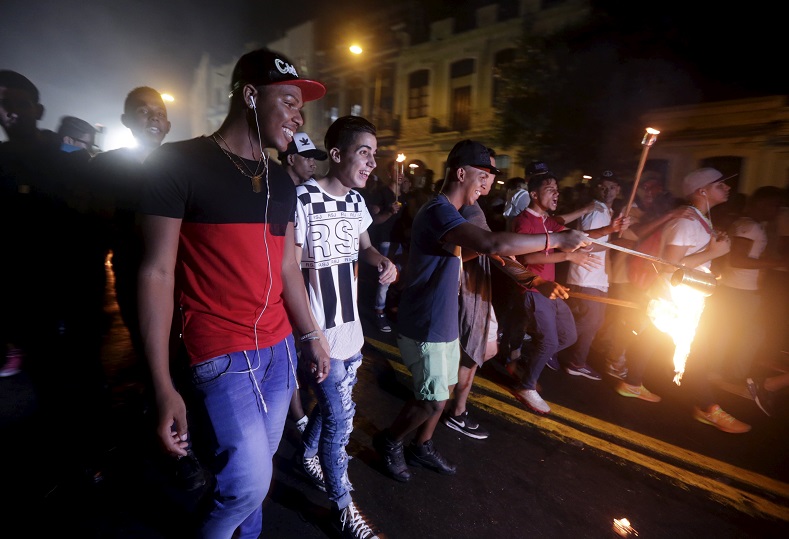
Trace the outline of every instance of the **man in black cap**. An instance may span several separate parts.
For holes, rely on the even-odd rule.
[[[411,475],[405,461],[448,475],[456,473],[456,466],[448,462],[433,445],[432,436],[447,401],[457,382],[460,356],[458,316],[458,294],[462,247],[480,254],[497,254],[505,256],[538,251],[545,247],[545,235],[523,235],[504,232],[491,232],[470,223],[459,214],[460,207],[474,203],[499,171],[492,165],[489,149],[479,142],[464,140],[454,146],[448,157],[446,177],[441,191],[421,208],[414,218],[409,262],[405,274],[405,287],[400,301],[398,343],[404,363],[413,375],[414,397],[407,401],[390,427],[378,433],[374,439],[375,448],[382,457],[387,473],[398,481],[408,481]],[[551,244],[572,251],[584,244],[585,236],[577,231],[570,230],[552,235]],[[415,431],[415,435],[405,455],[403,448],[404,438]]]
[[[306,133],[297,133],[288,146],[287,150],[278,154],[278,159],[280,163],[292,179],[295,185],[299,185],[314,177],[317,166],[315,161],[325,161],[328,157],[327,153],[317,148]]]
[[[280,166],[269,162],[265,147],[284,152],[304,122],[300,111],[305,102],[323,97],[326,89],[321,83],[300,78],[292,62],[277,52],[262,48],[241,56],[232,74],[229,113],[214,134],[164,145],[152,152],[143,164],[147,181],[140,205],[145,252],[140,271],[140,325],[158,406],[157,434],[165,450],[174,456],[186,456],[190,430],[195,438],[194,451],[217,479],[197,531],[199,537],[258,538],[262,528],[262,504],[272,479],[273,457],[279,444],[296,380],[294,329],[301,335],[302,360],[319,383],[326,379],[330,363],[327,340],[312,318],[295,252],[294,223],[296,204],[295,185]],[[170,369],[170,335],[176,297],[178,302],[178,328],[191,370],[188,384],[199,405],[192,407],[188,425],[185,401],[173,384]]]
[[[325,161],[328,157],[327,153],[317,148],[306,133],[297,133],[289,144],[286,151],[278,153],[278,160],[296,186],[300,185],[313,178],[317,167],[315,161]],[[307,425],[308,417],[303,408],[298,388],[293,394],[289,414],[302,434]]]
[[[72,152],[82,150],[86,150],[93,156],[96,152],[97,148],[95,142],[96,128],[85,120],[72,116],[64,116],[61,120],[57,132],[62,140],[61,151]]]

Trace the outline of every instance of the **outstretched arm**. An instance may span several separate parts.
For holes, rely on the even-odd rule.
[[[554,219],[561,224],[565,225],[572,222],[589,213],[594,210],[595,206],[594,200],[586,205],[574,211],[564,214],[555,216]]]
[[[565,251],[574,251],[589,243],[585,234],[575,230],[567,230],[549,234],[524,234],[508,232],[490,232],[470,223],[465,222],[452,229],[443,236],[442,240],[477,252],[481,254],[497,254],[503,256],[517,255],[541,251],[547,248],[556,248]]]

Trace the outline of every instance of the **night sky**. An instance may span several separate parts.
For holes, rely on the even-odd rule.
[[[285,2],[230,0],[211,2],[204,0],[78,0],[71,2],[56,0],[3,0],[0,10],[0,68],[18,71],[32,80],[39,88],[45,112],[39,127],[55,130],[62,115],[75,115],[93,123],[105,124],[109,130],[124,130],[120,123],[124,98],[133,87],[146,85],[175,96],[176,101],[167,107],[173,126],[166,142],[189,137],[183,103],[188,94],[194,70],[204,52],[208,52],[216,62],[233,62],[249,41],[263,42],[281,37],[283,30],[297,23],[306,11],[300,10],[298,16],[287,12]],[[304,0],[300,4],[306,9],[316,1]]]
[[[38,85],[46,111],[39,126],[55,130],[61,115],[76,115],[90,122],[106,125],[109,132],[123,130],[119,120],[125,95],[136,86],[147,85],[176,96],[176,102],[168,106],[173,128],[166,142],[189,137],[183,100],[188,94],[194,69],[204,51],[210,53],[215,62],[233,62],[248,42],[277,40],[285,30],[322,9],[331,9],[336,16],[343,9],[349,19],[362,12],[375,10],[380,2],[302,0],[294,12],[292,3],[277,1],[224,0],[216,3],[203,0],[78,0],[70,3],[56,0],[3,0],[0,16],[0,68],[19,71]],[[624,40],[626,53],[665,54],[704,79],[704,100],[723,99],[762,94],[789,93],[783,74],[785,19],[752,2],[747,12],[712,2],[708,11],[704,2],[621,2],[594,0],[596,6],[611,13],[614,29],[603,38]],[[111,149],[109,133],[103,149]],[[467,5],[481,4],[482,0],[468,0]],[[329,31],[325,24],[320,31]]]

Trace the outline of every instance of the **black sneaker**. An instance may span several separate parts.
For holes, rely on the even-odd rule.
[[[434,447],[432,440],[429,440],[420,446],[412,441],[407,450],[407,460],[408,464],[424,467],[445,475],[454,475],[456,472],[456,466],[448,462]]]
[[[489,432],[480,426],[478,422],[469,416],[468,410],[467,410],[457,416],[452,416],[446,413],[442,419],[444,424],[450,428],[475,439],[485,439],[489,437]]]
[[[385,470],[394,479],[401,482],[407,482],[412,477],[405,460],[402,441],[394,442],[388,439],[385,431],[381,431],[373,437],[373,446],[382,458]]]
[[[381,313],[376,315],[376,325],[379,331],[387,333],[392,332],[391,323],[388,319],[385,314]]]
[[[348,506],[340,510],[336,509],[332,509],[332,523],[340,533],[343,539],[379,539],[379,536],[374,532],[372,527],[368,524],[364,515],[358,510],[352,501]]]
[[[326,493],[325,479],[318,455],[316,455],[310,458],[305,457],[300,452],[295,455],[296,466],[309,478],[316,488]]]
[[[191,449],[187,449],[187,456],[180,457],[176,460],[175,467],[175,476],[178,486],[184,491],[191,492],[203,487],[207,482],[206,475],[201,465],[194,454]]]

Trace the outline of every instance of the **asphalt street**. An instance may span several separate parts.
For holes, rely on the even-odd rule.
[[[371,442],[373,435],[389,425],[410,393],[410,376],[399,359],[394,333],[380,333],[373,325],[369,307],[361,307],[367,342],[354,396],[357,403],[355,425],[348,450],[352,458],[349,468],[356,503],[387,538],[567,537],[713,538],[779,538],[789,533],[789,408],[783,400],[775,417],[766,417],[750,400],[730,391],[720,391],[722,407],[754,426],[750,434],[728,435],[693,420],[681,389],[672,383],[670,359],[655,364],[648,373],[649,387],[665,399],[659,405],[624,398],[613,392],[613,378],[594,381],[548,370],[541,376],[542,394],[553,409],[548,417],[529,412],[511,395],[512,384],[501,364],[494,359],[481,369],[470,399],[473,412],[492,434],[488,440],[472,440],[440,424],[433,440],[442,453],[459,468],[451,478],[418,468],[409,484],[397,483],[383,474]],[[106,310],[112,322],[105,341],[103,358],[113,402],[108,439],[104,442],[98,478],[76,464],[53,458],[75,439],[50,439],[42,428],[37,394],[25,373],[0,380],[0,420],[3,472],[0,537],[184,538],[205,490],[185,491],[175,482],[171,462],[159,455],[154,446],[145,395],[126,333],[110,296]],[[300,436],[290,421],[275,459],[275,476],[264,507],[264,538],[334,538],[328,519],[329,501],[293,468],[291,459]],[[370,282],[363,279],[360,302],[370,302]],[[615,519],[628,519],[633,531],[617,528]],[[304,393],[305,406],[311,406],[310,394]]]

